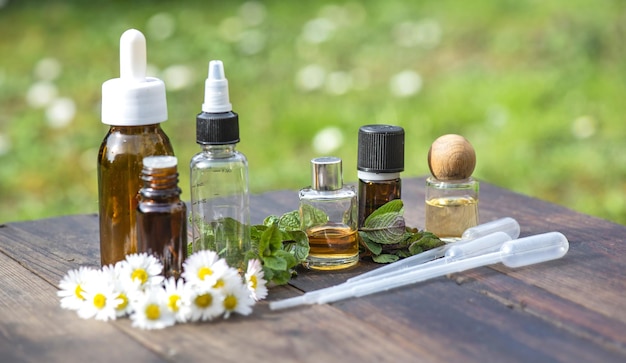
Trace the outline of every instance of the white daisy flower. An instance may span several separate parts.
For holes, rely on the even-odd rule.
[[[121,278],[122,268],[124,261],[120,261],[114,265],[108,265],[103,267],[103,272],[109,275],[112,281],[114,291],[116,295],[116,298],[120,300],[119,304],[116,307],[116,317],[122,317],[128,315],[132,312],[131,298],[136,293],[136,289],[134,288],[130,290],[123,283]]]
[[[85,267],[79,267],[81,268],[71,270],[61,279],[59,286],[60,290],[56,293],[61,299],[61,307],[70,310],[78,310],[85,301],[84,290],[84,284],[86,284],[89,279],[91,274],[95,273],[95,270]]]
[[[205,285],[212,286],[216,284],[220,272],[228,268],[228,266],[224,259],[220,259],[215,251],[203,250],[193,254],[186,259],[183,265],[183,271],[182,276],[188,284],[195,285]]]
[[[242,315],[249,315],[252,311],[252,306],[254,305],[254,301],[251,297],[246,286],[242,284],[237,285],[232,285],[224,290],[224,297],[222,301],[222,305],[224,310],[224,318],[228,318],[233,311]]]
[[[242,285],[242,278],[237,269],[230,267],[225,263],[225,268],[216,268],[214,273],[215,281],[212,287],[219,290],[221,289],[225,289],[232,285]]]
[[[131,290],[133,287],[138,290],[144,290],[152,286],[156,286],[161,284],[163,280],[163,276],[161,274],[163,270],[163,264],[153,256],[146,253],[141,253],[139,254],[135,254],[127,255],[125,260],[120,265],[120,276],[119,276],[127,291]]]
[[[190,313],[189,301],[185,300],[185,285],[183,279],[178,279],[178,281],[173,277],[165,280],[164,285],[166,295],[167,307],[175,316],[177,322],[186,322]]]
[[[90,274],[88,282],[84,284],[84,290],[82,294],[85,298],[84,302],[78,310],[79,317],[86,319],[94,318],[101,321],[115,320],[116,316],[116,308],[122,300],[117,298],[118,294],[114,291],[113,282],[109,273],[101,270],[94,273]]]
[[[264,278],[264,273],[261,262],[257,259],[248,260],[247,270],[245,276],[246,283],[251,296],[256,302],[263,299],[267,296],[268,292],[266,285],[266,281]]]
[[[175,316],[167,307],[168,300],[164,288],[160,287],[150,287],[143,293],[137,294],[137,300],[133,302],[133,313],[129,316],[132,321],[132,326],[144,329],[161,329],[175,324],[176,320]]]
[[[210,320],[217,316],[221,315],[224,311],[222,302],[223,300],[223,295],[218,289],[205,285],[195,285],[186,284],[184,300],[188,302],[190,309],[189,320],[194,322],[197,321],[205,321]]]

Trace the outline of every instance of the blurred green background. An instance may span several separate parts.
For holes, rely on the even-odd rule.
[[[119,37],[127,28],[139,28],[147,37],[149,73],[164,80],[168,91],[169,120],[163,124],[181,164],[181,184],[185,198],[189,198],[188,161],[199,149],[195,143],[195,116],[200,110],[209,59],[223,59],[234,110],[240,114],[241,142],[238,147],[249,159],[251,192],[256,193],[279,189],[298,189],[309,184],[309,160],[316,156],[335,154],[344,160],[344,180],[355,182],[358,126],[373,123],[398,124],[406,129],[406,156],[404,178],[428,174],[426,155],[431,142],[444,133],[464,134],[474,144],[478,159],[475,178],[626,225],[626,153],[624,149],[626,78],[626,4],[621,0],[378,1],[354,2],[310,1],[34,1],[0,0],[0,222],[97,211],[96,156],[107,127],[100,122],[101,83],[119,76]]]

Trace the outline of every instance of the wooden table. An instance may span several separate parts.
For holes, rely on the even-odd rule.
[[[452,362],[626,362],[626,227],[581,214],[556,205],[510,192],[483,182],[481,186],[480,214],[483,222],[506,216],[516,217],[522,228],[522,236],[557,230],[565,234],[570,242],[570,250],[563,259],[513,270],[500,265],[485,267],[378,294],[328,305],[305,306],[281,311],[270,311],[267,302],[258,303],[251,317],[237,316],[209,323],[185,324],[157,331],[144,331],[132,328],[128,318],[106,323],[78,318],[75,313],[61,309],[56,294],[58,282],[68,270],[82,265],[99,266],[98,215],[80,215],[0,225],[0,362],[169,362],[200,361],[227,362]],[[361,262],[357,268],[339,273],[302,271],[289,285],[271,288],[268,300],[276,300],[334,284],[373,267],[373,263]],[[280,214],[297,208],[297,192],[279,191],[252,196],[253,223],[260,223],[268,214]],[[404,179],[403,197],[408,225],[423,226],[424,179]]]

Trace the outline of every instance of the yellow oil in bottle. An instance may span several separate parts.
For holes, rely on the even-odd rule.
[[[443,240],[450,241],[454,241],[460,239],[465,229],[478,225],[478,200],[474,198],[466,196],[450,197],[435,198],[427,200],[425,205],[426,211],[425,229],[433,233]]]
[[[320,270],[332,270],[341,269],[355,265],[358,261],[359,256],[358,231],[352,228],[346,226],[342,227],[337,227],[325,225],[312,228],[307,231],[310,249],[308,259],[310,268]]]

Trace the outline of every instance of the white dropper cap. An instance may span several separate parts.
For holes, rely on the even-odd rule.
[[[135,126],[159,123],[167,120],[167,107],[165,85],[160,79],[152,77],[146,77],[146,40],[143,34],[135,29],[129,29],[123,33],[120,39],[120,78],[110,79],[102,84],[102,123],[119,126]]]
[[[225,76],[224,67],[222,61],[218,60],[213,60],[209,62],[208,77],[205,82],[205,91],[204,102],[202,106],[202,111],[209,113],[220,113],[232,111],[232,105],[229,101],[228,81]]]

